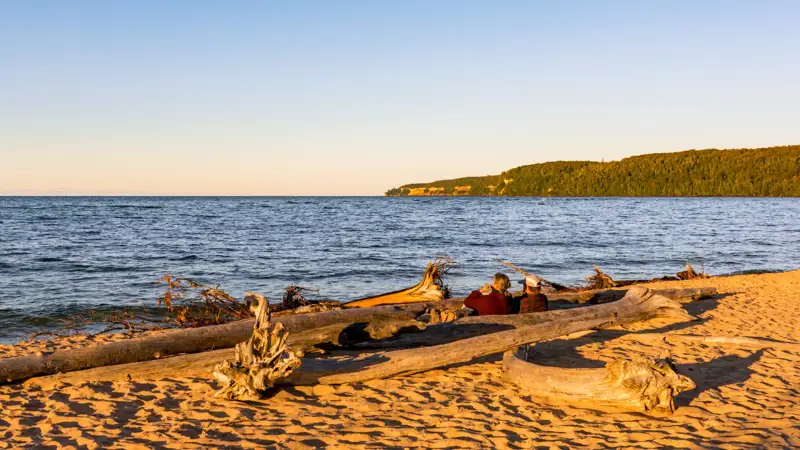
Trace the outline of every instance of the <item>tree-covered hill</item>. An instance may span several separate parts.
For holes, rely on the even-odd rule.
[[[800,146],[783,146],[767,148],[722,150],[712,149],[641,155],[610,162],[574,161],[551,162],[517,167],[497,175],[463,178],[400,186],[385,192],[390,196],[427,195],[485,195],[522,196],[800,196]]]

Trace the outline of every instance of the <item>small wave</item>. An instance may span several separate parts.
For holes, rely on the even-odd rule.
[[[166,206],[158,205],[104,205],[105,207],[113,209],[164,209]]]
[[[78,263],[73,263],[63,269],[65,272],[82,273],[108,273],[129,272],[136,271],[136,268],[122,266],[102,265],[93,265]]]
[[[35,332],[64,329],[76,319],[82,318],[97,321],[93,326],[102,325],[104,318],[126,311],[133,313],[137,316],[155,320],[159,320],[166,316],[166,309],[161,307],[154,307],[143,305],[124,306],[118,305],[100,304],[94,305],[70,304],[46,308],[34,314],[12,308],[0,308],[0,343],[10,343],[15,340],[23,339]]]
[[[66,261],[62,258],[56,257],[42,257],[34,259],[37,262],[62,262]]]

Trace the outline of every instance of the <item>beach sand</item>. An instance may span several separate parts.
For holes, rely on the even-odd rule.
[[[637,354],[659,357],[669,354],[676,361],[679,372],[692,377],[698,388],[678,395],[676,414],[662,419],[636,413],[588,409],[546,403],[526,394],[504,379],[499,354],[475,363],[403,377],[349,385],[304,387],[280,390],[267,400],[249,403],[225,402],[212,398],[216,387],[210,378],[169,379],[148,383],[126,382],[98,382],[63,386],[56,390],[25,389],[21,385],[0,387],[0,447],[141,448],[245,447],[250,448],[380,448],[384,447],[463,448],[668,448],[800,448],[800,352],[687,343],[638,342],[607,332],[571,340],[560,340],[537,344],[535,351],[544,362],[576,367],[600,367],[605,360]],[[673,324],[657,320],[628,327],[627,332],[650,331],[726,336],[746,336],[791,341],[800,341],[800,271],[786,273],[737,276],[688,281],[652,283],[651,287],[676,287],[717,286],[720,296],[687,304],[686,309],[701,321]],[[85,345],[121,338],[112,336],[91,340],[76,337],[45,343],[0,347],[0,356],[11,356],[40,350]]]

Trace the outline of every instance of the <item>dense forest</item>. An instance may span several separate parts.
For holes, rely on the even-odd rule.
[[[574,161],[551,162],[517,167],[497,175],[464,178],[406,185],[386,191],[387,196],[442,195],[507,196],[800,196],[800,146],[782,146],[767,148],[722,150],[712,149],[641,155],[610,162]]]

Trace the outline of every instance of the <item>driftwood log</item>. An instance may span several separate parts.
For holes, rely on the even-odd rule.
[[[248,340],[237,345],[235,349],[235,360],[225,361],[216,366],[213,373],[214,377],[222,384],[222,388],[216,393],[214,397],[245,401],[258,399],[280,379],[284,378],[302,363],[286,344],[288,334],[281,323],[270,323],[269,305],[266,298],[259,295],[255,323],[252,336]]]
[[[574,321],[591,320],[598,317],[598,313],[603,314],[604,308],[585,307],[555,310],[531,314],[476,316],[465,317],[455,321],[440,321],[445,323],[435,323],[427,326],[424,333],[412,334],[399,334],[383,340],[367,341],[353,346],[360,349],[394,349],[438,345],[476,336],[528,326],[568,319]],[[650,293],[673,300],[680,300],[717,291],[712,288],[692,289],[648,290]],[[598,291],[597,295],[618,300],[628,293],[628,289]],[[664,309],[657,314],[666,317],[689,318],[684,309]],[[646,289],[638,286],[637,290]]]
[[[439,259],[427,265],[426,270],[421,281],[416,285],[412,287],[394,292],[364,298],[344,303],[344,307],[357,307],[361,308],[382,305],[423,302],[439,301],[446,298],[446,294],[443,283],[443,279],[449,268],[453,263],[452,259],[446,258],[439,258]]]
[[[548,300],[553,301],[557,301],[561,300],[583,304],[597,304],[615,301],[621,299],[630,288],[626,287],[621,288],[603,289],[572,292],[562,292],[547,294]],[[658,289],[653,290],[658,294],[668,298],[679,300],[695,300],[712,297],[717,294],[717,289],[713,287],[700,287],[698,288]]]
[[[619,359],[609,363],[602,369],[582,369],[542,366],[525,360],[520,351],[508,351],[504,356],[504,370],[507,378],[534,396],[587,406],[605,406],[643,412],[654,415],[667,415],[674,412],[674,396],[681,392],[695,388],[695,383],[687,377],[676,372],[674,364],[668,359],[656,360],[642,357],[631,360]]]
[[[65,350],[0,359],[0,384],[13,382],[37,376],[122,364],[154,360],[177,354],[194,353],[217,349],[229,349],[250,337],[256,320],[243,320],[220,325],[196,328],[168,330],[142,337],[90,347]],[[300,314],[276,318],[274,322],[283,324],[290,335],[330,326],[321,334],[313,333],[318,341],[322,336],[326,340],[338,335],[350,324],[369,324],[378,327],[411,321],[423,314],[431,307],[442,309],[458,309],[462,304],[458,301],[438,302],[337,310],[308,314]]]
[[[432,326],[417,334],[423,344],[430,329],[441,326],[461,336],[474,336],[469,338],[427,347],[397,350],[343,358],[302,358],[302,366],[278,384],[339,384],[420,372],[452,364],[466,362],[485,355],[503,352],[523,344],[550,339],[585,330],[606,326],[632,323],[660,316],[688,316],[677,302],[640,287],[631,289],[621,301],[568,310],[501,316],[468,317],[455,322]],[[207,376],[211,370],[203,353],[167,358],[162,360],[112,366],[33,379],[27,384],[48,387],[61,382],[76,383],[88,381],[145,380],[183,376]],[[445,333],[430,334],[431,342],[445,342]],[[471,330],[476,327],[483,327],[481,332],[490,334],[475,336]],[[463,329],[457,328],[463,320]]]
[[[524,344],[546,340],[589,329],[614,325],[627,324],[663,316],[688,316],[678,302],[659,295],[648,289],[639,287],[629,290],[624,298],[615,302],[578,309],[552,312],[560,314],[550,320],[505,331],[500,331],[435,346],[391,351],[340,359],[325,359],[303,360],[302,367],[278,383],[299,385],[320,384],[343,384],[417,373],[452,364],[465,363],[482,356],[503,352]],[[499,316],[511,321],[526,322],[541,312],[506,316]]]

